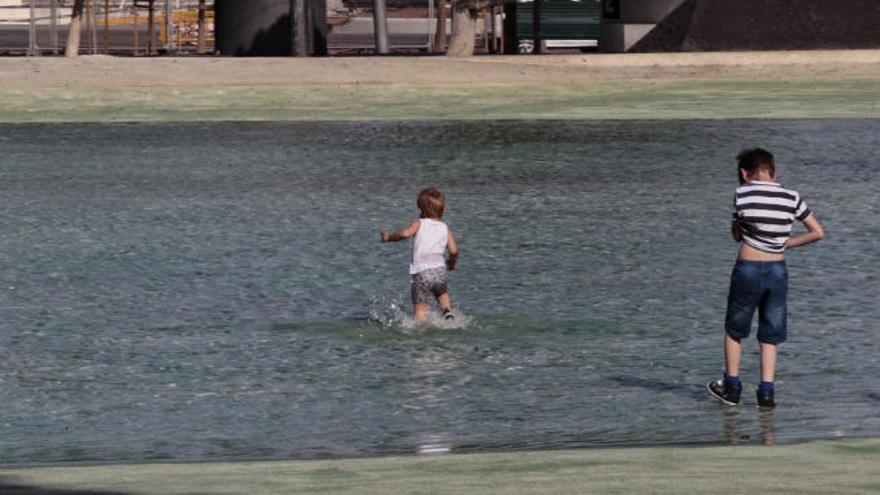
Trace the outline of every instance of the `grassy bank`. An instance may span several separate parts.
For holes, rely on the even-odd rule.
[[[787,80],[722,80],[644,79],[603,80],[542,84],[537,83],[424,85],[420,84],[372,84],[301,85],[133,88],[22,88],[0,89],[0,122],[104,122],[361,120],[388,119],[683,119],[706,118],[809,118],[880,117],[880,80],[873,78],[810,78]]]
[[[508,494],[637,493],[877,493],[880,489],[880,439],[861,439],[778,446],[615,448],[560,451],[454,455],[318,461],[283,461],[228,463],[120,465],[0,470],[0,492],[69,495],[124,493],[152,495],[201,494],[266,494],[330,493],[339,494],[477,494],[500,493]]]

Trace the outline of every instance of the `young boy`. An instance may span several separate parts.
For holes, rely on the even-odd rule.
[[[438,188],[429,187],[420,192],[417,201],[420,217],[412,222],[408,227],[390,234],[382,229],[381,236],[382,242],[395,242],[414,237],[411,263],[409,272],[411,276],[411,295],[414,308],[414,321],[418,323],[424,320],[427,315],[431,296],[435,297],[443,312],[444,319],[453,319],[451,301],[447,288],[447,270],[454,271],[459,251],[452,233],[446,224],[440,220],[445,208],[445,197]],[[444,260],[444,253],[448,250],[449,256],[448,260]]]
[[[812,243],[825,238],[822,226],[796,191],[783,188],[777,181],[773,154],[765,150],[757,148],[742,151],[737,157],[740,187],[736,189],[732,228],[733,239],[740,244],[738,258],[732,272],[726,313],[724,342],[725,372],[722,380],[708,382],[708,392],[726,405],[739,404],[742,386],[739,376],[741,341],[749,335],[754,314],[757,309],[759,320],[757,338],[760,344],[761,380],[757,392],[758,406],[775,407],[773,385],[778,345],[786,340],[788,274],[784,256],[785,250]],[[794,220],[802,221],[808,231],[794,237],[790,237]]]

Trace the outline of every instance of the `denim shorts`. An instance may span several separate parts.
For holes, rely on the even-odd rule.
[[[787,336],[787,297],[788,273],[785,261],[774,261],[766,262],[737,260],[732,272],[725,321],[725,328],[728,335],[737,340],[745,339],[750,333],[754,312],[758,312],[758,327],[757,338],[760,342],[770,344],[779,344],[785,341]]]
[[[425,270],[411,276],[411,295],[413,304],[428,303],[432,298],[436,298],[447,292],[447,273],[445,267],[440,267]]]

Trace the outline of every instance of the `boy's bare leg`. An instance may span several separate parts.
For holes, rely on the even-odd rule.
[[[725,362],[725,372],[727,376],[738,376],[740,364],[742,348],[741,343],[731,337],[725,332],[724,342]],[[762,369],[763,367],[763,346],[762,348]],[[774,355],[774,365],[775,363],[775,353]]]
[[[444,312],[451,310],[451,298],[448,292],[446,292],[437,297],[438,303]]]
[[[414,309],[414,314],[413,318],[415,323],[419,323],[425,320],[427,316],[429,309],[429,303],[416,303]]]
[[[775,370],[777,358],[777,346],[772,344],[760,343],[760,350],[761,374],[761,380],[764,382],[773,382],[775,377]]]

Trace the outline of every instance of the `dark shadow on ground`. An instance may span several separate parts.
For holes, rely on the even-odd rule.
[[[0,495],[133,495],[132,493],[111,491],[85,490],[76,490],[31,486],[19,483],[15,478],[7,477],[0,477]]]
[[[655,391],[662,391],[675,393],[688,396],[697,399],[705,398],[707,394],[704,387],[698,387],[688,384],[652,379],[647,379],[639,377],[622,375],[610,377],[610,380],[615,382],[623,386],[640,388]]]
[[[22,484],[14,477],[5,476],[0,478],[0,495],[135,495],[135,492],[106,491],[86,489],[72,489],[44,487]],[[209,495],[207,494],[190,494],[193,495]]]

